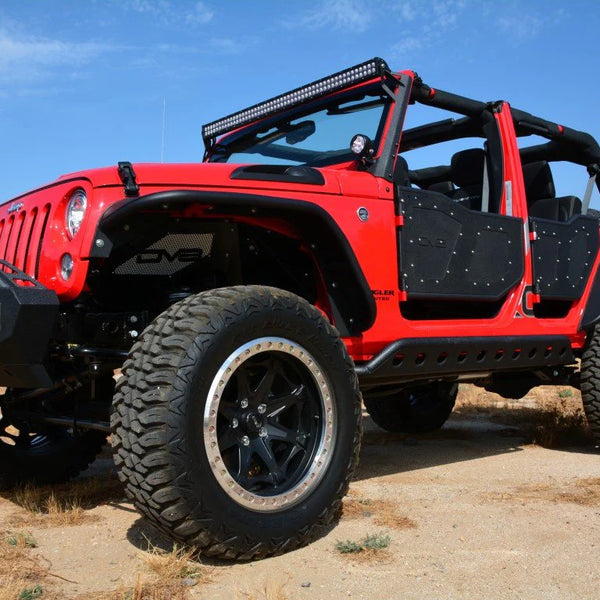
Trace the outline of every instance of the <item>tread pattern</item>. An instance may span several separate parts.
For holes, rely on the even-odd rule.
[[[449,417],[454,407],[458,390],[458,385],[441,382],[435,382],[419,386],[421,394],[434,395],[438,400],[437,404],[421,413],[417,410],[412,414],[405,404],[409,401],[405,394],[411,393],[407,390],[391,395],[364,398],[365,406],[374,423],[386,431],[397,433],[422,433],[439,430]]]
[[[585,414],[596,443],[600,443],[600,338],[597,327],[590,334],[589,341],[582,356],[580,386]]]
[[[24,455],[16,454],[13,446],[8,446],[0,441],[0,489],[9,489],[19,484],[30,483],[41,485],[55,484],[70,480],[88,467],[95,459],[106,442],[106,435],[96,431],[86,431],[76,436],[66,433],[55,441],[49,443],[47,453],[34,455]]]
[[[117,384],[111,423],[114,458],[127,493],[138,510],[156,526],[175,539],[197,547],[204,555],[228,559],[247,560],[283,553],[311,542],[341,514],[341,503],[358,460],[361,429],[361,398],[353,363],[336,331],[315,307],[289,292],[261,286],[238,286],[208,291],[184,299],[163,312],[143,333],[135,344],[122,370],[123,376]],[[193,507],[189,505],[189,482],[181,467],[186,442],[178,427],[186,418],[183,393],[190,384],[196,365],[195,357],[199,356],[215,335],[233,323],[239,323],[248,315],[266,310],[283,320],[292,312],[306,323],[304,336],[326,335],[329,343],[324,351],[342,361],[346,379],[354,393],[350,399],[354,428],[351,454],[348,458],[345,477],[341,482],[330,505],[311,523],[287,538],[273,536],[268,542],[252,540],[229,528],[222,515],[211,514],[202,504],[202,498]],[[192,513],[201,514],[202,518],[193,518]]]
[[[47,438],[44,444],[38,444],[33,451],[21,450],[16,446],[6,444],[0,440],[0,489],[9,489],[21,483],[48,484],[62,483],[76,476],[91,464],[107,442],[107,433],[91,430],[85,430],[73,433],[66,427],[52,427],[46,432]],[[96,393],[109,403],[114,391],[114,381],[111,372],[101,374],[96,380]],[[72,402],[79,398],[83,403],[89,398],[90,390],[88,381],[82,387],[71,393]],[[10,389],[2,399],[10,399]]]

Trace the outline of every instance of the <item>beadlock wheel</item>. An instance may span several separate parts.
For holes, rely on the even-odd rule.
[[[339,335],[319,310],[294,294],[274,288],[258,286],[242,286],[208,291],[189,297],[166,310],[141,334],[123,368],[113,403],[112,440],[118,473],[137,509],[156,526],[176,540],[192,545],[205,555],[231,559],[248,560],[286,552],[315,540],[341,515],[341,504],[358,458],[361,428],[361,399],[354,366]]]
[[[274,511],[298,503],[318,485],[330,461],[331,448],[335,441],[336,418],[330,384],[317,362],[302,346],[290,340],[276,337],[264,337],[245,344],[233,352],[219,370],[211,385],[204,415],[204,442],[210,466],[218,482],[228,495],[241,505],[256,511]],[[258,384],[253,391],[253,380]]]

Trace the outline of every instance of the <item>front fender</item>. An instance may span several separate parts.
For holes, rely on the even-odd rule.
[[[346,236],[328,212],[319,206],[309,202],[255,194],[190,190],[170,190],[131,199],[125,199],[110,206],[99,221],[94,244],[90,252],[90,258],[101,258],[110,256],[112,235],[130,215],[146,211],[175,211],[182,210],[191,205],[204,206],[206,215],[241,217],[257,220],[263,218],[289,222],[300,235],[304,243],[311,251],[321,271],[329,298],[334,321],[343,336],[356,335],[370,328],[375,320],[376,310],[374,299],[360,265]]]

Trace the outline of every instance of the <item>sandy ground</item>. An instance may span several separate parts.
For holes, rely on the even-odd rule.
[[[531,444],[531,422],[538,410],[539,393],[520,404],[501,402],[472,406],[473,398],[482,398],[474,392],[440,432],[418,437],[388,434],[378,429],[367,416],[360,465],[353,482],[344,517],[336,527],[310,546],[276,558],[244,564],[210,564],[210,581],[183,588],[181,597],[216,600],[251,599],[264,600],[353,598],[358,599],[427,599],[478,598],[535,599],[600,599],[600,453],[586,441],[552,450]],[[45,523],[29,519],[25,510],[6,497],[0,498],[0,532],[28,531],[38,546],[29,551],[41,559],[49,572],[43,579],[43,598],[132,598],[122,590],[134,585],[137,577],[152,578],[144,557],[148,538],[159,547],[170,549],[145,523],[117,491],[115,497],[86,510],[80,524],[47,527]],[[335,548],[338,541],[357,541],[374,532],[390,536],[389,548],[374,553],[342,554]],[[83,477],[113,478],[110,459],[105,455]]]

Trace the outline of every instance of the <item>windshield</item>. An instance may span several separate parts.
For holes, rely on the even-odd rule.
[[[352,137],[358,133],[369,136],[377,150],[390,98],[382,94],[381,87],[370,90],[341,95],[313,104],[310,110],[289,112],[266,120],[225,137],[217,143],[208,162],[246,163],[323,166],[357,159],[349,147]]]

